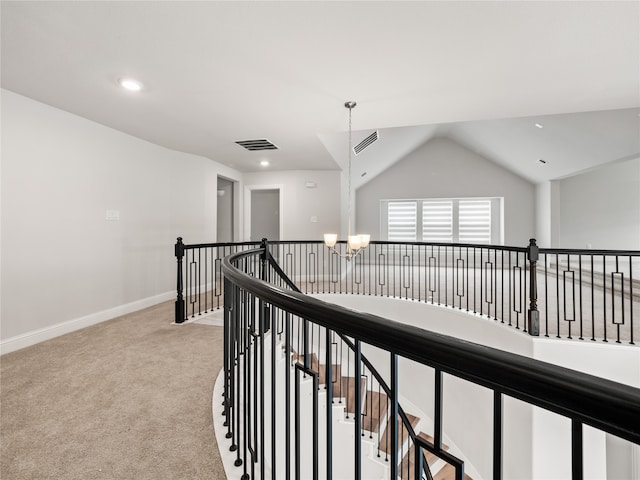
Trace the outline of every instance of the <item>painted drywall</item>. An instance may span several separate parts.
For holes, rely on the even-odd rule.
[[[186,243],[212,242],[216,236],[217,176],[241,180],[241,173],[207,159],[167,149],[2,89],[2,253],[2,302],[1,337],[3,341],[36,332],[55,337],[57,326],[79,321],[77,327],[122,311],[120,307],[140,308],[146,299],[162,300],[175,289],[175,261],[173,246],[178,236],[182,236]],[[108,211],[119,220],[106,220]]]
[[[535,236],[538,246],[545,248],[551,248],[551,182],[543,182],[536,185],[535,190],[536,212],[535,217],[536,221]]]
[[[559,199],[551,208],[560,212],[559,229],[559,248],[621,249],[640,250],[640,158],[611,163],[596,169],[564,179],[559,181]]]
[[[340,223],[340,171],[276,171],[269,172],[245,173],[243,178],[247,188],[263,186],[280,186],[282,211],[280,213],[282,223],[281,240],[322,240],[323,233],[339,231]]]
[[[386,199],[481,197],[504,197],[504,240],[507,245],[526,246],[530,237],[535,233],[535,188],[533,184],[447,138],[434,138],[395,164],[365,185],[359,188],[356,194],[357,227],[359,231],[366,231],[372,233],[372,239],[380,239],[380,201]]]

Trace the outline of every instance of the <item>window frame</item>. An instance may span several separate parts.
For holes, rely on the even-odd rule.
[[[504,245],[504,222],[503,218],[504,206],[504,197],[447,197],[445,198],[419,198],[397,199],[385,199],[381,200],[380,211],[380,238],[384,241],[401,241],[399,240],[389,240],[389,204],[396,202],[415,202],[416,206],[416,217],[415,222],[416,236],[415,240],[404,240],[409,241],[431,243],[462,243],[459,241],[460,235],[459,228],[460,224],[459,211],[460,201],[477,201],[481,200],[490,201],[491,229],[491,238],[489,244],[494,245]],[[447,202],[452,201],[452,241],[436,241],[432,240],[428,241],[424,241],[423,208],[424,202]],[[485,243],[465,242],[479,245]]]

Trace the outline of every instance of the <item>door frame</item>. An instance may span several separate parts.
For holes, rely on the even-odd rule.
[[[244,190],[244,233],[245,241],[250,241],[251,235],[251,198],[253,190],[278,190],[279,198],[279,238],[282,240],[284,236],[284,218],[283,211],[284,203],[283,199],[284,195],[284,188],[282,184],[266,184],[264,185],[245,185]]]

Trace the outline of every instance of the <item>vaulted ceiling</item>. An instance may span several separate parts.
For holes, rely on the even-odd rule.
[[[1,1],[1,80],[4,88],[171,149],[204,156],[244,172],[261,170],[260,160],[269,160],[271,170],[343,169],[347,161],[347,100],[358,101],[353,113],[354,144],[376,129],[381,137],[354,160],[356,187],[434,136],[447,136],[534,182],[557,178],[605,163],[640,155],[640,2],[628,1],[517,2],[399,1],[321,1],[111,2]],[[248,151],[234,142],[266,138],[278,146],[278,150]],[[135,77],[145,84],[141,93],[126,92],[117,84],[121,77]]]

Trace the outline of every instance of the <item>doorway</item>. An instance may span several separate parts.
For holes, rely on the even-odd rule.
[[[275,241],[280,240],[280,189],[276,188],[270,188],[268,189],[251,189],[250,194],[250,241],[259,241],[266,237],[270,241]]]
[[[234,185],[233,181],[228,180],[222,177],[217,177],[217,184],[217,242],[234,242]]]

